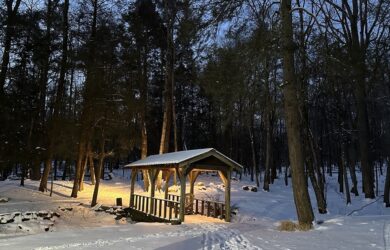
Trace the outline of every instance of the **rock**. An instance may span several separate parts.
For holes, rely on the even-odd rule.
[[[68,211],[72,211],[74,209],[72,207],[71,207],[64,208]]]
[[[45,210],[42,210],[38,212],[38,216],[40,217],[44,217],[48,215],[49,213],[49,212]]]
[[[102,205],[101,208],[102,209],[105,211],[110,209],[111,207],[106,206]]]
[[[0,203],[4,203],[9,201],[9,198],[5,197],[0,197]]]
[[[29,219],[31,218],[22,218],[22,222],[27,221],[31,220]]]
[[[53,216],[60,217],[60,214],[56,212],[55,213],[54,211]]]
[[[181,221],[179,220],[172,220],[171,223],[171,225],[180,225],[181,223]]]
[[[115,220],[119,220],[123,218],[123,216],[121,215],[117,215],[115,218]]]
[[[31,219],[37,219],[38,217],[37,213],[36,212],[32,212],[31,217]]]
[[[241,187],[244,189],[242,190],[248,191],[250,189],[248,188],[250,187],[246,186]]]
[[[257,187],[251,187],[251,191],[253,192],[257,192],[258,191]]]

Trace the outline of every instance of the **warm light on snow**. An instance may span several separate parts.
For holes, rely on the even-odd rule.
[[[286,187],[282,179],[277,179],[269,192],[254,192],[242,190],[242,186],[254,184],[246,180],[232,182],[232,205],[237,213],[233,218],[233,223],[226,223],[218,219],[201,216],[186,216],[186,222],[178,226],[161,223],[141,223],[133,224],[123,219],[116,221],[113,215],[103,212],[96,212],[89,207],[94,187],[86,182],[77,199],[69,198],[73,182],[66,181],[54,181],[53,197],[49,197],[48,193],[37,192],[38,182],[26,180],[26,187],[19,187],[19,181],[0,181],[0,197],[10,197],[8,202],[0,203],[0,213],[48,210],[58,211],[61,216],[55,220],[49,232],[43,232],[40,224],[22,222],[9,224],[13,227],[7,229],[4,225],[0,225],[0,249],[133,249],[195,249],[349,249],[384,249],[385,244],[390,245],[390,211],[384,207],[380,200],[363,208],[367,203],[363,196],[353,197],[351,206],[345,206],[342,194],[337,192],[337,176],[328,177],[327,194],[329,213],[324,215],[315,213],[317,223],[310,232],[278,232],[277,227],[282,220],[296,220],[295,208],[290,185]],[[129,201],[129,171],[122,177],[122,171],[118,171],[112,180],[101,181],[98,202],[105,205],[115,205],[117,197],[123,198],[123,205],[127,206]],[[218,176],[201,175],[195,186],[195,196],[223,200],[224,189]],[[136,193],[143,194],[140,181],[135,188]],[[314,210],[316,209],[313,191],[309,188]],[[64,210],[58,208],[71,207],[72,211]],[[156,191],[156,196],[162,196],[163,192]],[[177,194],[178,187],[172,192]],[[380,185],[384,186],[382,177]],[[352,215],[346,216],[354,211]]]

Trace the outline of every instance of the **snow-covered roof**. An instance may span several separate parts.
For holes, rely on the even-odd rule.
[[[136,161],[125,166],[126,167],[139,167],[154,166],[177,165],[180,167],[193,163],[197,162],[209,157],[213,157],[226,165],[238,169],[244,168],[240,164],[236,162],[219,152],[213,148],[205,148],[203,149],[198,149],[182,151],[175,152],[156,155],[152,155],[140,160]]]

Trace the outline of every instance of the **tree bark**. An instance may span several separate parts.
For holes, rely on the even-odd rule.
[[[86,170],[87,170],[88,162],[89,155],[88,155],[91,150],[91,145],[89,141],[87,144],[87,149],[86,147],[85,153],[83,157],[82,167],[81,170],[81,174],[79,180],[79,191],[83,191],[84,189],[84,181]]]
[[[292,178],[292,182],[294,198],[299,224],[304,226],[311,227],[314,217],[311,204],[304,172],[305,172],[304,168],[303,153],[301,140],[300,121],[298,94],[295,72],[293,30],[291,8],[291,0],[281,0],[282,31],[283,57],[284,99],[284,107],[286,119],[286,123],[288,142],[290,165],[291,163]]]
[[[48,0],[47,3],[46,22],[45,49],[45,58],[42,67],[42,75],[39,86],[40,90],[39,95],[39,120],[43,127],[43,125],[45,120],[46,108],[45,109],[46,103],[46,94],[48,78],[50,60],[51,48],[51,30],[52,22],[51,18],[52,12],[52,1]],[[44,164],[44,170],[42,175],[40,184],[39,191],[43,192],[47,190],[47,183],[50,172],[52,168],[52,160],[53,154],[54,142],[51,135],[52,126],[50,123],[48,127],[49,132],[48,133],[49,135],[47,148],[46,157]]]
[[[93,197],[91,203],[91,207],[95,206],[97,204],[97,200],[100,182],[101,178],[101,174],[103,169],[105,153],[105,139],[104,130],[103,128],[102,132],[100,144],[99,160],[98,165],[96,176],[96,183],[94,188]]]
[[[92,116],[93,108],[93,102],[92,100],[94,91],[96,88],[96,70],[95,66],[96,62],[95,57],[96,46],[97,20],[98,4],[98,0],[93,0],[93,11],[91,31],[91,35],[89,41],[89,49],[87,67],[87,71],[86,84],[83,97],[84,97],[84,101],[82,110],[81,115],[81,124],[78,150],[78,154],[75,175],[72,191],[71,197],[77,198],[77,194],[80,188],[80,182],[82,171],[84,158],[86,154],[86,149],[87,145],[90,141],[90,137],[92,133],[93,127],[93,120]]]
[[[252,162],[253,168],[252,172],[254,172],[254,177],[256,182],[256,186],[259,187],[260,183],[259,184],[258,170],[256,158],[255,145],[254,139],[253,126],[253,117],[251,123],[251,124],[249,128],[249,132],[250,136],[251,146]]]
[[[387,167],[385,183],[384,192],[384,202],[386,206],[386,207],[390,207],[390,162],[388,159],[387,163]]]
[[[51,168],[51,167],[48,163],[52,162],[55,144],[55,139],[58,135],[58,132],[60,129],[59,119],[62,108],[65,91],[65,77],[67,69],[68,47],[68,20],[69,0],[64,0],[63,14],[62,33],[63,37],[62,44],[62,54],[60,72],[59,82],[57,87],[53,110],[53,114],[51,118],[48,122],[48,140],[46,160],[44,174],[41,180],[42,186],[46,186],[47,179],[48,177],[44,175],[48,174],[46,168],[46,167]],[[51,6],[51,0],[48,3],[48,11],[52,11],[49,8],[49,3]],[[46,36],[50,38],[50,34]],[[50,168],[48,171],[50,172]]]
[[[351,197],[350,193],[349,186],[348,178],[346,165],[344,160],[343,160],[342,164],[344,177],[344,181],[346,197],[346,204],[350,204],[351,202]],[[344,159],[344,153],[342,151],[342,159]]]
[[[168,7],[168,1],[164,1],[164,9],[167,28],[166,30],[167,34],[166,38],[167,44],[165,59],[166,63],[165,72],[164,101],[164,112],[162,130],[161,136],[159,153],[162,154],[169,152],[169,148],[172,125],[174,117],[173,113],[174,81],[174,41],[173,35],[174,23],[175,11],[174,7]],[[161,191],[162,179],[162,171],[160,171],[157,178],[156,183],[157,189]]]
[[[7,12],[6,29],[4,41],[4,50],[2,54],[2,62],[0,72],[0,98],[2,98],[2,95],[3,97],[6,78],[10,56],[10,52],[12,39],[13,38],[15,25],[16,17],[21,1],[22,0],[16,0],[14,7],[13,4],[14,0],[5,0],[7,7]]]
[[[93,185],[95,185],[96,180],[95,177],[95,169],[94,162],[91,150],[88,154],[89,162],[89,164],[90,168],[89,168],[91,183]]]
[[[142,62],[142,67],[141,64],[141,58],[139,58],[139,73],[142,77],[141,81],[140,95],[141,93],[141,113],[140,117],[141,129],[141,159],[146,158],[148,153],[148,144],[147,123],[147,119],[146,114],[147,116],[148,90],[148,73],[147,60],[148,50],[146,44],[144,47],[144,52]],[[150,184],[150,179],[149,181],[147,170],[142,170],[144,186],[144,191],[148,192]]]

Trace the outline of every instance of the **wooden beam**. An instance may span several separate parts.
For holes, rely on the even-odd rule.
[[[130,199],[129,206],[132,207],[133,207],[134,203],[134,187],[136,178],[138,171],[137,167],[136,169],[135,167],[133,170],[132,168],[131,175],[130,194]]]
[[[168,199],[169,186],[169,182],[172,175],[172,171],[170,171],[167,173],[166,180],[165,191],[164,198],[167,199]]]
[[[227,176],[226,171],[223,171],[219,170],[218,173],[222,181],[226,188],[227,182]]]
[[[200,173],[199,171],[191,171],[189,175],[190,185],[190,192],[193,196],[194,192],[194,184],[196,180]]]
[[[231,220],[231,211],[230,202],[231,184],[231,174],[232,170],[233,169],[229,168],[226,173],[225,195],[225,220],[226,222],[230,222]]]
[[[184,222],[185,216],[185,206],[186,182],[186,176],[184,173],[184,171],[180,171],[178,170],[180,169],[176,168],[178,173],[179,173],[180,182],[181,186],[180,193],[180,207],[179,220],[182,222]]]
[[[148,169],[148,174],[150,181],[150,208],[149,212],[150,214],[153,210],[153,205],[152,198],[154,198],[155,194],[155,184],[159,171],[158,169]]]

